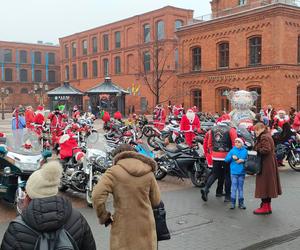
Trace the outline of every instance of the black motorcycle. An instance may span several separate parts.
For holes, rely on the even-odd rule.
[[[197,144],[191,148],[186,145],[178,144],[174,150],[167,149],[162,141],[156,141],[158,148],[164,153],[159,157],[155,159],[158,165],[157,171],[155,172],[155,176],[157,180],[163,179],[167,174],[181,178],[190,178],[193,184],[197,187],[204,187],[208,176],[210,171],[207,165],[205,157],[199,154],[198,149],[197,143],[203,142],[203,138],[195,137],[197,138],[193,141]]]

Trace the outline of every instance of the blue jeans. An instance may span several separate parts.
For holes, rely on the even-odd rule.
[[[231,198],[232,200],[236,200],[236,193],[238,189],[238,196],[239,200],[242,199],[244,199],[243,192],[243,188],[244,184],[245,176],[244,174],[240,175],[231,174]]]

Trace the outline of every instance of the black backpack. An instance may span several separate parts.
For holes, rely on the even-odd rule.
[[[33,232],[38,235],[38,238],[35,244],[34,250],[79,250],[75,241],[73,238],[63,227],[58,229],[57,231],[51,232],[44,232],[42,233],[38,232],[25,223],[25,222],[20,215],[14,221],[13,219],[12,223],[18,223],[24,226],[29,229]]]

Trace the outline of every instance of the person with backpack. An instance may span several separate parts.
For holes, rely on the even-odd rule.
[[[1,245],[1,250],[57,250],[61,249],[68,250],[74,249],[79,250],[95,250],[96,248],[94,237],[86,220],[77,210],[73,209],[70,201],[63,197],[57,195],[62,171],[62,167],[58,161],[50,161],[42,166],[42,168],[34,172],[29,178],[26,185],[26,195],[22,205],[22,213],[15,220],[11,221],[4,235]]]

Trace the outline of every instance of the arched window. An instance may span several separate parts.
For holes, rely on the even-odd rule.
[[[104,34],[103,37],[103,49],[104,51],[108,51],[109,49],[109,35],[108,34]]]
[[[76,54],[77,46],[76,42],[73,42],[72,45],[72,57],[76,57]]]
[[[42,71],[40,70],[35,70],[34,73],[34,78],[35,82],[42,82]]]
[[[183,27],[183,21],[181,20],[176,20],[175,23],[175,31],[177,31],[177,29],[181,27],[182,25]]]
[[[66,43],[64,46],[64,49],[65,59],[68,59],[69,57],[69,47]]]
[[[195,71],[200,71],[201,69],[201,48],[199,47],[197,47],[192,49],[192,70]]]
[[[41,52],[37,51],[35,52],[34,53],[34,63],[37,64],[41,64],[42,62],[42,61],[41,57],[42,59]]]
[[[28,89],[26,88],[22,88],[20,92],[22,94],[28,94]]]
[[[27,51],[23,50],[21,50],[20,53],[20,63],[27,63]]]
[[[69,80],[69,66],[67,66],[69,65],[65,66],[65,80]]]
[[[261,97],[262,91],[260,86],[252,86],[254,87],[250,87],[246,88],[249,90],[247,91],[253,91],[257,93],[258,95],[257,99],[254,104],[254,105],[256,108],[256,112],[259,112],[260,111],[262,107],[261,102]]]
[[[161,20],[157,22],[156,25],[156,38],[157,40],[161,40],[165,38],[165,28],[164,21]]]
[[[103,70],[104,76],[108,76],[109,74],[109,60],[105,58],[104,60],[103,58]]]
[[[48,72],[48,82],[52,83],[50,82],[56,82],[56,72],[52,70]]]
[[[4,49],[4,62],[10,63],[11,61],[12,63],[12,50],[10,49]]]
[[[178,48],[176,48],[174,52],[175,66],[176,71],[179,67],[179,55]]]
[[[219,68],[225,68],[229,67],[229,43],[227,42],[223,42],[218,45],[219,55]]]
[[[12,81],[13,79],[13,70],[10,68],[5,68],[4,75],[4,80],[7,81]]]
[[[143,57],[144,73],[145,73],[149,72],[151,69],[151,56],[149,52],[147,51],[143,53]]]
[[[151,39],[149,38],[151,37],[150,30],[150,24],[146,23],[148,24],[144,24],[143,28],[144,34],[144,43],[146,43],[150,42]]]
[[[202,112],[202,91],[198,89],[194,90],[193,90],[191,94],[192,100],[192,106],[196,106],[200,112],[201,110]]]
[[[230,102],[227,97],[230,90],[231,89],[226,87],[222,87],[217,89],[216,90],[216,111],[220,113],[218,114],[222,114],[223,111],[227,112],[230,111],[231,107]]]
[[[120,74],[121,72],[121,60],[119,56],[118,56],[116,57],[115,58],[115,74]]]
[[[92,47],[93,53],[97,53],[98,49],[98,41],[97,37],[93,37],[92,40]]]
[[[82,74],[83,78],[88,78],[88,69],[87,64],[88,63],[84,62],[82,64]]]
[[[83,40],[82,43],[82,55],[87,55],[88,48],[87,41],[88,40]]]
[[[92,67],[93,77],[97,77],[98,75],[98,63],[95,59],[93,62],[92,60]]]
[[[72,66],[72,77],[73,79],[77,79],[77,66],[78,65],[74,64]]]
[[[115,34],[115,48],[121,48],[121,32],[120,31],[116,31]]]
[[[6,87],[6,91],[10,94],[14,93],[13,92],[13,89],[11,87],[8,87],[7,89]]]
[[[27,70],[25,69],[21,69],[20,72],[20,81],[23,82],[27,82],[28,81],[28,77]]]
[[[249,39],[249,66],[254,66],[259,65],[261,64],[262,48],[262,39],[260,36],[256,36]]]

